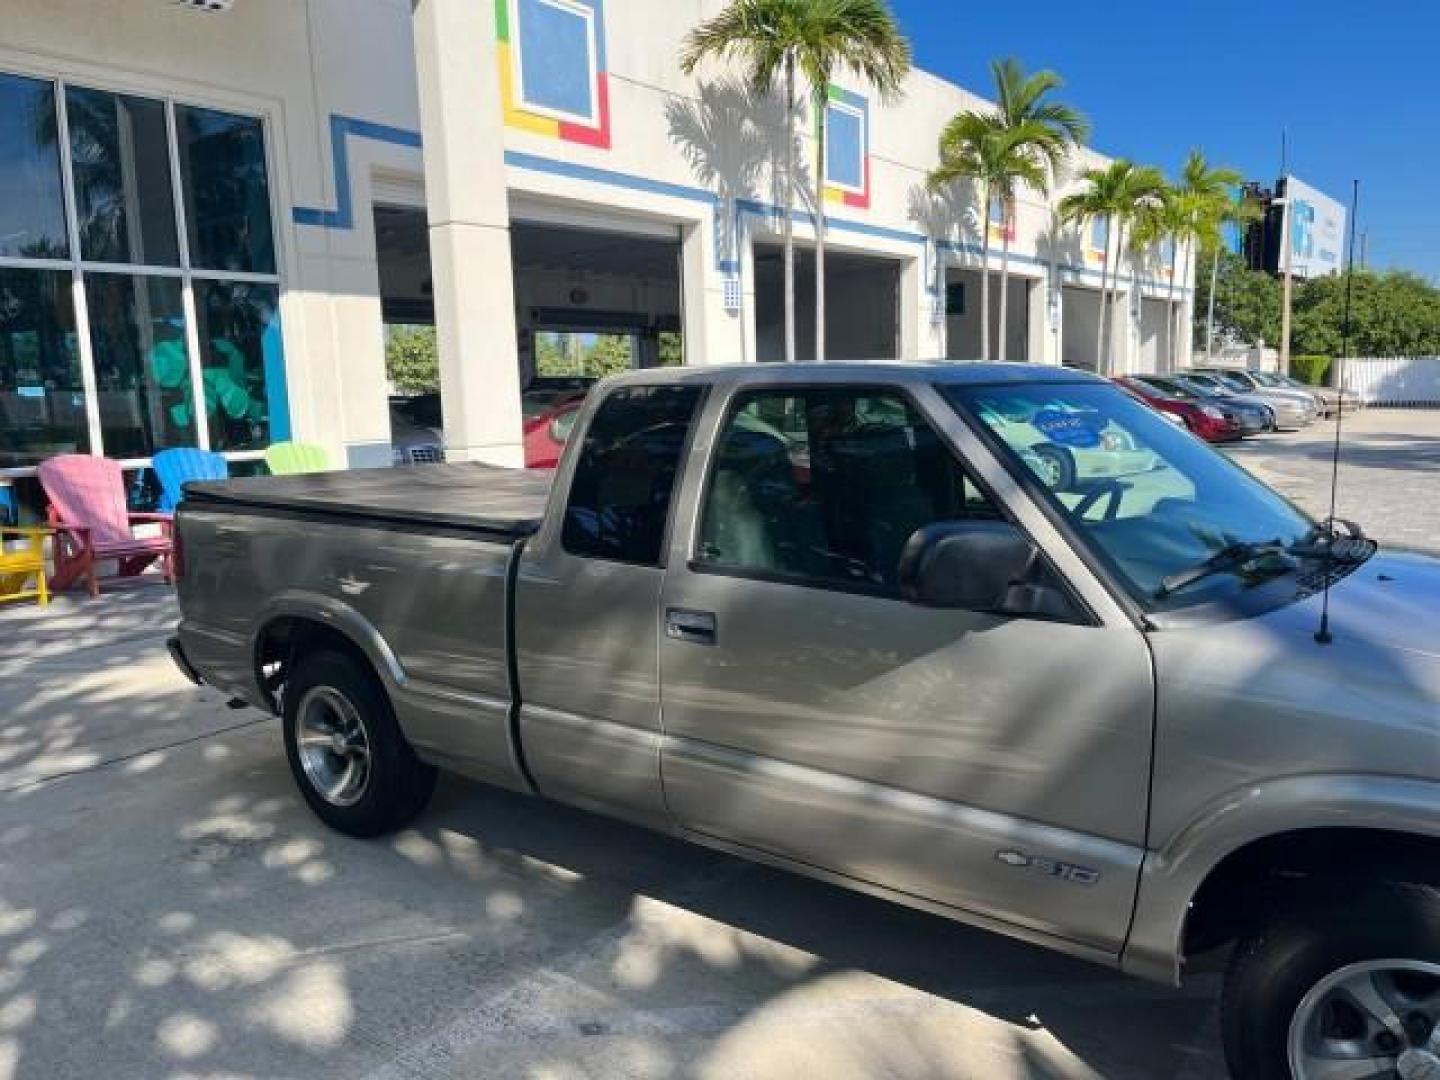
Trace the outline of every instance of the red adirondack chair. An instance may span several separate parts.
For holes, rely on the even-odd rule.
[[[38,476],[49,502],[48,521],[55,530],[53,549],[55,572],[51,584],[57,592],[83,579],[92,598],[101,592],[96,563],[115,560],[121,577],[134,577],[158,560],[167,583],[172,581],[172,518],[168,513],[129,513],[126,503],[124,481],[120,464],[110,459],[92,455],[70,454],[52,457],[38,466]],[[144,523],[159,523],[160,536],[136,537],[133,526]]]

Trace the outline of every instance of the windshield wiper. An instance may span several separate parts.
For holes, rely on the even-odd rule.
[[[1227,546],[1201,562],[1164,577],[1155,593],[1156,598],[1164,598],[1201,580],[1218,573],[1237,571],[1243,574],[1254,574],[1263,569],[1275,575],[1296,569],[1290,546],[1275,542],[1262,543],[1238,542]],[[1259,565],[1265,560],[1270,560],[1263,566]]]
[[[1295,570],[1295,559],[1329,560],[1333,564],[1350,565],[1366,561],[1376,548],[1375,542],[1366,537],[1358,524],[1344,519],[1316,523],[1297,543],[1285,544],[1277,542],[1234,542],[1201,562],[1165,577],[1155,593],[1156,598],[1163,598],[1216,573],[1237,571],[1244,575],[1276,576]]]

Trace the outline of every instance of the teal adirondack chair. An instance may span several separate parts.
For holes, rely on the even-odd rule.
[[[228,478],[228,462],[219,454],[192,448],[174,448],[161,451],[152,457],[152,466],[161,487],[160,511],[172,512],[183,498],[183,486],[185,482],[195,480],[222,480]]]
[[[328,471],[330,467],[328,456],[324,448],[317,445],[295,442],[280,442],[271,445],[265,452],[264,459],[266,465],[272,475],[288,475]]]

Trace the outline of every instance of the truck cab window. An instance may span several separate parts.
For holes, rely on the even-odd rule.
[[[932,428],[903,395],[878,390],[818,388],[748,392],[737,397],[721,434],[705,498],[697,555],[698,564],[832,585],[894,591],[901,552],[908,538],[921,526],[947,520],[999,517],[997,511],[973,483]]]
[[[563,549],[575,555],[651,565],[659,565],[674,487],[700,395],[698,386],[669,386],[620,388],[603,400],[589,425],[579,455],[562,528]]]

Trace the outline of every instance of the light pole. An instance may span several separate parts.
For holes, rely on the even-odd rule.
[[[1290,359],[1292,283],[1291,202],[1288,196],[1271,200],[1271,206],[1278,205],[1282,207],[1282,234],[1281,238],[1283,258],[1282,319],[1279,368],[1282,376],[1290,374]]]

